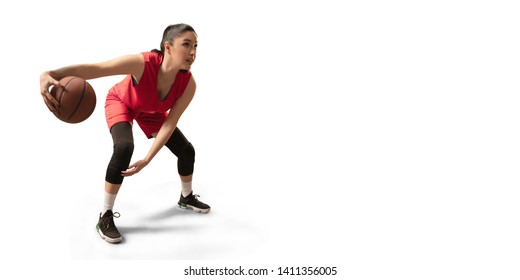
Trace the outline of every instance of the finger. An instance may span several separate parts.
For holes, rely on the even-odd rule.
[[[121,174],[121,175],[125,177],[134,175],[135,174],[138,172],[136,169],[133,169],[131,170],[122,171]]]
[[[56,109],[59,107],[59,103],[49,91],[48,88],[43,87],[41,91],[41,95],[44,99],[44,100],[48,107],[51,107],[55,109]],[[51,104],[48,103],[50,102]],[[52,106],[51,105],[52,103]]]
[[[50,109],[54,112],[55,111],[59,108],[59,104],[57,100],[49,94],[49,96],[44,96],[44,100],[46,104],[49,108]]]
[[[55,98],[50,94],[49,93],[50,98],[49,98],[51,102],[54,106],[54,108],[58,109],[56,108],[58,108],[60,104],[59,103],[56,99],[57,98]]]
[[[41,94],[45,97],[54,105],[53,107],[57,108],[59,107],[59,103],[49,91],[48,89],[45,89],[43,93]],[[62,86],[56,81],[54,82],[58,83],[54,86]]]
[[[128,174],[126,175],[130,174],[134,174],[135,172],[135,168],[131,168],[133,169],[128,169],[121,172],[121,174]]]
[[[57,110],[57,106],[56,106],[52,103],[50,103],[50,105],[48,100],[44,95],[43,99],[44,97],[44,102],[47,107],[51,112],[55,112]]]
[[[55,112],[55,109],[46,102],[45,103],[45,104],[47,107],[51,112]]]
[[[58,86],[59,85],[59,81],[55,80],[56,79],[51,79],[50,82],[51,85]]]
[[[59,86],[63,87],[63,85],[60,85],[58,81],[51,77],[48,77],[41,85],[41,94],[43,95],[47,93],[49,93],[49,88],[55,86]]]
[[[137,167],[133,166],[129,166],[129,168],[126,168],[128,169],[121,172],[123,174],[136,173],[137,171]]]

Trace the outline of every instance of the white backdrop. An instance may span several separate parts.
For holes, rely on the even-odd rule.
[[[58,279],[90,279],[102,275],[178,279],[187,266],[276,268],[286,266],[338,266],[340,275],[329,279],[517,279],[520,247],[518,215],[519,125],[519,8],[511,1],[319,1],[213,1],[90,1],[86,4],[55,0],[31,3],[11,3],[0,10],[2,35],[3,135],[0,150],[3,160],[1,208],[3,227],[0,242],[5,275],[14,271],[17,279],[43,275]],[[93,228],[101,206],[104,172],[111,154],[111,139],[105,125],[103,107],[106,90],[123,77],[108,77],[90,81],[99,96],[96,111],[86,122],[72,126],[58,121],[45,107],[39,95],[38,77],[42,71],[72,64],[95,62],[157,48],[166,25],[182,22],[191,24],[199,35],[198,58],[192,69],[198,84],[196,97],[178,124],[197,149],[195,189],[214,209],[205,217],[186,215],[169,208],[168,195],[175,204],[178,198],[178,179],[164,170],[175,163],[168,151],[162,151],[144,171],[127,181],[116,203],[129,210],[118,221],[130,232],[142,222],[168,217],[159,224],[149,226],[123,245],[111,246],[98,239]],[[144,157],[151,144],[136,128],[134,160]],[[179,247],[149,240],[165,240],[159,226],[172,236]],[[194,231],[178,230],[188,222]],[[274,274],[260,279],[278,278]],[[161,251],[166,246],[174,251]]]

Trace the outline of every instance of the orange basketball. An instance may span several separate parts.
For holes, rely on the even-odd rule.
[[[82,78],[73,76],[69,76],[61,79],[58,86],[53,86],[50,92],[53,97],[58,101],[59,105],[58,109],[54,113],[55,116],[62,121],[69,123],[78,123],[87,119],[94,111],[96,104],[96,97],[94,89],[87,81]]]

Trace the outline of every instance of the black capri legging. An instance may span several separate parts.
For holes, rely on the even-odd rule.
[[[121,174],[121,172],[127,169],[130,163],[134,148],[134,143],[132,129],[132,125],[127,122],[121,122],[112,126],[111,131],[113,142],[113,153],[107,168],[106,176],[105,180],[110,183],[115,184],[121,184],[124,178]],[[180,130],[176,128],[168,140],[165,145],[172,153],[176,155],[178,159],[177,164],[178,173],[182,176],[188,176],[193,174],[195,158],[195,151],[193,146],[186,138]]]

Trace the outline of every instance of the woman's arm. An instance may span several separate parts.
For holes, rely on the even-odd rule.
[[[171,109],[165,121],[156,136],[154,142],[147,155],[143,160],[140,160],[130,165],[126,171],[122,171],[122,176],[130,176],[136,174],[151,162],[151,161],[168,140],[171,136],[176,127],[181,116],[190,103],[194,96],[196,89],[196,84],[192,76],[183,95],[179,98]]]
[[[102,62],[90,64],[80,64],[72,65],[53,70],[43,72],[40,76],[40,92],[43,97],[46,104],[51,111],[56,110],[59,104],[50,94],[49,89],[52,85],[57,86],[60,79],[69,76],[75,76],[80,77],[86,80],[91,79],[114,75],[119,75],[130,74],[138,77],[142,74],[144,67],[144,57],[140,54],[123,56]]]

